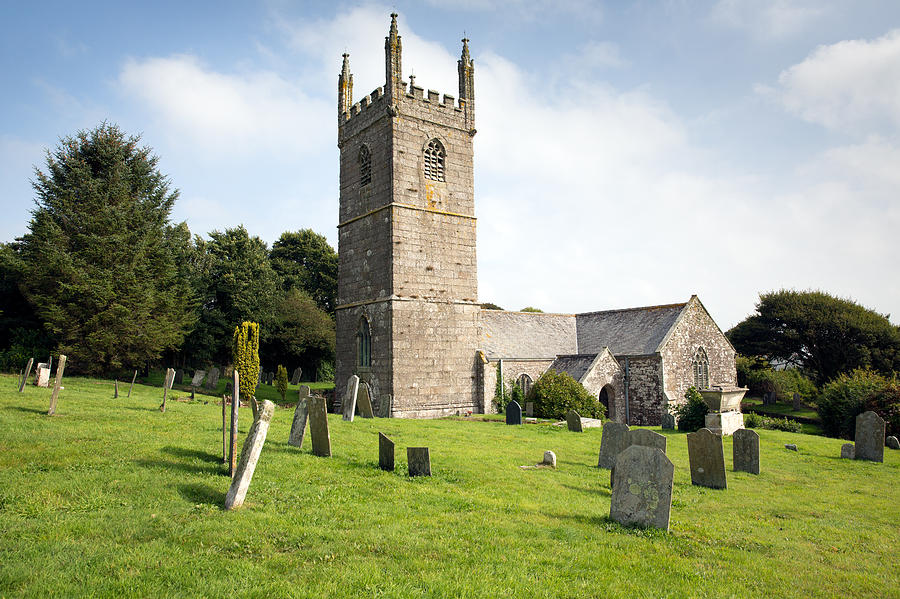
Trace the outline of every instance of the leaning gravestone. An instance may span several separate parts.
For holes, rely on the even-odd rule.
[[[265,441],[270,422],[274,412],[274,403],[265,399],[260,406],[258,417],[253,423],[242,449],[239,462],[235,471],[231,485],[225,497],[225,509],[228,510],[241,507],[244,501]]]
[[[178,369],[174,371],[173,380],[173,384],[182,384],[184,375],[184,369]],[[171,389],[171,384],[170,387]]]
[[[368,383],[362,382],[358,387],[357,400],[360,416],[363,418],[374,418],[374,413],[371,398],[371,392]]]
[[[900,440],[895,436],[888,436],[886,439],[886,446],[891,449],[896,450],[900,449]]]
[[[739,429],[733,433],[733,470],[748,472],[756,475],[760,475],[760,458],[759,437],[758,433],[750,429]]]
[[[627,526],[653,527],[668,531],[669,525],[673,487],[674,465],[661,450],[636,444],[625,449],[617,456],[613,474],[610,519]]]
[[[407,447],[408,473],[410,477],[419,476],[431,476],[429,447]]]
[[[506,406],[506,425],[522,425],[522,409],[520,405],[517,401],[513,400]]]
[[[356,375],[351,375],[348,380],[345,394],[342,406],[343,420],[352,422],[355,416],[357,396],[359,384],[359,377]]]
[[[857,416],[855,432],[855,459],[883,462],[885,438],[885,421],[873,411],[867,411]]]
[[[841,458],[844,459],[851,459],[851,460],[855,458],[855,448],[853,443],[844,443],[841,448]]]
[[[674,415],[668,412],[662,414],[661,424],[661,428],[665,430],[674,430],[676,426],[676,423]]]
[[[57,365],[56,376],[53,391],[51,395],[51,403],[48,411],[48,415],[53,415],[56,409],[59,393],[61,389],[61,384],[66,364],[67,356],[62,354],[60,354],[59,360]]]
[[[667,439],[664,435],[645,429],[636,429],[627,431],[627,446],[636,445],[640,446],[658,448],[665,454],[666,450]]]
[[[302,367],[297,367],[293,372],[291,380],[290,379],[290,384],[295,385],[299,384],[302,371]]]
[[[696,432],[687,434],[687,441],[692,484],[712,488],[723,489],[727,488],[725,472],[724,458],[723,439],[705,427]]]
[[[605,424],[602,428],[601,446],[599,456],[598,467],[603,468],[610,469],[614,467],[616,458],[620,452],[629,446],[628,434],[629,430],[628,425],[610,421]]]
[[[50,369],[49,365],[45,363],[39,363],[36,370],[36,380],[35,385],[39,387],[47,388],[49,387]]]
[[[331,446],[328,425],[326,403],[324,398],[313,396],[308,398],[307,402],[309,414],[309,423],[313,454],[320,457],[331,457]]]
[[[288,442],[292,446],[302,448],[303,441],[308,418],[308,401],[310,394],[310,389],[307,385],[300,386],[298,402],[295,410]]]
[[[566,419],[568,430],[574,432],[583,432],[583,429],[580,415],[574,410],[570,410],[566,415]]]
[[[29,377],[34,360],[33,358],[29,358],[27,365],[20,383],[18,388],[18,392],[23,392],[28,378]]]
[[[216,389],[218,385],[220,371],[217,367],[213,367],[209,372],[206,381],[206,388],[211,389]]]
[[[379,432],[379,466],[382,470],[389,471],[394,471],[395,467],[395,445],[393,441],[384,434]]]
[[[198,388],[202,383],[206,375],[206,370],[196,370],[192,378],[191,387]]]
[[[525,407],[526,416],[530,418],[534,416],[534,402],[526,402]]]

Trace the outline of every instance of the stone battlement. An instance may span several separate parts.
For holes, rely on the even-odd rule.
[[[466,109],[466,99],[457,100],[455,96],[445,93],[442,98],[439,92],[429,89],[426,93],[424,88],[414,85],[407,86],[404,82],[400,90],[403,97],[408,101],[420,101],[428,106],[460,113]],[[351,106],[348,112],[342,112],[341,116],[344,121],[350,120],[374,106],[381,106],[385,97],[384,88],[380,86]]]

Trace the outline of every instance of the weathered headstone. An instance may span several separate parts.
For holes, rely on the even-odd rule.
[[[844,459],[851,459],[851,460],[855,458],[855,448],[853,443],[844,443],[841,448],[841,458]]]
[[[535,416],[534,415],[534,402],[526,402],[525,407],[526,416],[530,418]]]
[[[617,457],[613,473],[610,519],[627,526],[653,527],[668,531],[669,526],[673,485],[674,465],[661,450],[637,445],[633,445],[620,452]]]
[[[213,367],[208,373],[205,386],[209,389],[213,389],[213,390],[217,388],[220,374],[220,371],[218,367]]]
[[[308,398],[307,402],[309,415],[309,423],[313,454],[320,457],[331,457],[331,449],[330,436],[328,426],[326,402],[324,398],[312,396]]]
[[[663,435],[647,429],[636,429],[627,431],[627,446],[636,445],[657,448],[666,453],[667,438]]]
[[[248,490],[266,438],[269,425],[273,415],[275,406],[271,401],[266,400],[261,403],[258,417],[252,425],[242,448],[240,459],[234,474],[231,485],[225,497],[225,509],[228,510],[240,507],[243,503]]]
[[[183,382],[184,374],[185,374],[183,369],[178,369],[174,371],[173,379],[173,383],[170,384],[169,387],[172,388],[173,384],[177,384],[181,385]]]
[[[885,445],[890,449],[896,450],[900,450],[900,440],[895,436],[887,436]]]
[[[431,476],[430,456],[428,447],[407,447],[408,473],[410,477],[417,476]]]
[[[798,393],[794,391],[792,398],[792,407],[793,411],[798,411],[802,409],[802,396]]]
[[[49,365],[45,363],[39,363],[36,370],[36,380],[35,385],[39,387],[47,388],[49,387],[50,369]]]
[[[233,372],[233,387],[229,441],[229,457],[228,462],[230,475],[233,476],[235,471],[237,459],[238,426],[239,420],[240,394],[239,376],[239,372],[236,368]]]
[[[118,381],[119,380],[115,379],[114,386],[114,399],[118,398],[119,397],[118,388]]]
[[[709,429],[703,428],[696,432],[687,434],[687,441],[692,484],[705,487],[727,489],[725,471],[723,441],[722,437],[714,434]]]
[[[64,371],[67,359],[66,355],[60,354],[56,372],[56,376],[49,409],[47,414],[52,416],[55,412]]]
[[[886,429],[884,420],[874,411],[867,411],[857,416],[855,431],[855,459],[879,462],[883,462]]]
[[[34,360],[33,358],[29,358],[27,365],[18,388],[19,393],[23,392],[28,378],[30,374]]]
[[[785,448],[792,451],[798,452],[798,448],[796,444],[785,444]]]
[[[366,418],[374,418],[374,413],[371,398],[371,392],[368,383],[363,382],[358,386],[357,401],[358,408],[361,417]]]
[[[601,444],[598,463],[598,467],[603,468],[610,469],[614,467],[617,455],[629,445],[628,435],[629,429],[628,425],[610,421],[605,424],[602,428]]]
[[[391,417],[393,405],[393,398],[391,394],[386,394],[381,396],[380,401],[379,408],[379,412],[382,417]]]
[[[517,401],[513,400],[506,406],[506,425],[522,425],[522,409],[520,405]]]
[[[760,457],[759,436],[757,432],[750,429],[739,429],[733,433],[733,467],[734,471],[742,471],[757,475],[760,474]]]
[[[192,378],[191,383],[191,387],[199,387],[202,383],[206,375],[206,370],[196,370]]]
[[[675,416],[672,413],[666,412],[662,414],[661,428],[665,430],[674,430],[676,426]]]
[[[275,373],[270,371],[266,376],[266,384],[271,386],[274,382]]]
[[[394,471],[395,467],[395,446],[394,442],[381,432],[379,432],[379,466],[382,470],[389,471]]]
[[[303,441],[308,418],[308,399],[310,395],[310,389],[307,385],[300,386],[298,401],[294,414],[288,442],[292,446],[302,448]]]
[[[302,368],[298,366],[293,372],[291,380],[290,379],[290,384],[295,385],[299,384],[302,373]]]
[[[568,430],[574,432],[583,432],[583,429],[580,415],[574,410],[569,410],[566,415],[566,419]]]
[[[777,395],[775,391],[769,391],[764,394],[763,399],[763,405],[772,405],[777,403]]]
[[[224,464],[228,464],[228,446],[227,433],[228,429],[227,422],[227,404],[228,400],[227,395],[222,395],[222,408],[221,412],[222,422],[222,448],[223,452],[222,459]]]
[[[351,375],[348,380],[346,390],[342,404],[343,420],[352,422],[355,416],[357,396],[359,384],[359,377],[356,375]]]
[[[130,398],[133,387],[135,383],[138,370],[135,370],[133,376],[129,389],[127,397]]]
[[[175,378],[175,370],[171,368],[168,368],[165,375],[164,384],[164,392],[163,401],[159,409],[161,412],[165,412],[166,407],[167,395],[168,391],[172,388]]]
[[[543,459],[541,465],[553,468],[556,468],[557,462],[557,457],[553,451],[548,450],[544,452]]]

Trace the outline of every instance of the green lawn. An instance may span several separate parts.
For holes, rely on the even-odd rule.
[[[774,416],[812,419],[818,421],[819,417],[815,408],[804,405],[800,410],[794,411],[791,403],[785,403],[781,402],[764,406],[762,398],[747,398],[741,401],[742,408],[750,406],[758,413]]]
[[[296,402],[300,385],[307,385],[314,391],[322,391],[334,389],[334,382],[302,382],[297,385],[289,385],[286,397],[286,402]],[[203,399],[209,400],[213,397],[220,399],[225,392],[226,386],[232,379],[223,375],[219,379],[216,389],[207,389],[202,383],[195,393],[195,398],[198,394],[212,396]],[[260,384],[256,389],[256,395],[259,400],[270,400],[278,404],[283,403],[275,385]],[[149,377],[138,379],[148,385],[162,387],[166,371],[151,371]],[[191,389],[190,385],[191,379],[186,373],[183,382],[172,386],[178,391],[185,391],[189,393]],[[119,381],[120,396],[126,394],[130,382],[130,378],[126,381]]]
[[[330,415],[333,458],[319,458],[287,445],[292,410],[277,409],[244,508],[230,513],[221,508],[230,482],[221,461],[221,408],[212,397],[169,401],[166,414],[160,413],[161,389],[137,385],[131,399],[113,399],[111,382],[66,377],[55,417],[46,416],[50,391],[29,386],[24,394],[15,393],[15,377],[0,375],[0,597],[88,596],[103,597],[590,597],[895,597],[900,581],[898,489],[900,485],[900,452],[886,450],[884,464],[839,460],[841,440],[761,429],[762,475],[728,472],[728,491],[691,487],[684,434],[665,430],[676,474],[670,533],[623,528],[609,520],[609,472],[595,468],[602,433],[598,428],[578,434],[545,423],[513,427],[486,421],[343,420]],[[410,479],[405,475],[405,446],[430,446],[434,477]],[[377,469],[377,431],[384,431],[397,442],[397,473]],[[522,470],[518,466],[538,462],[547,448],[558,453],[559,470]],[[241,410],[241,430],[250,428],[250,409]],[[726,438],[726,466],[731,466],[731,440]],[[784,443],[797,443],[800,452],[785,451]]]

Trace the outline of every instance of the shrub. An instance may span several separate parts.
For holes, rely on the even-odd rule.
[[[823,431],[827,436],[851,439],[855,436],[855,417],[866,410],[866,403],[870,398],[873,406],[883,401],[890,402],[890,391],[883,396],[879,392],[896,383],[875,372],[865,369],[858,369],[849,374],[843,374],[825,385],[817,401],[817,409],[822,425]],[[885,414],[880,414],[884,419]]]
[[[510,398],[508,385],[504,386],[502,379],[501,366],[499,361],[496,367],[496,377],[494,397],[494,406],[497,413],[503,413]]]
[[[875,412],[886,421],[886,436],[896,436],[900,435],[900,382],[896,378],[886,381],[884,385],[872,392],[866,399],[864,403],[864,410],[871,410]]]
[[[674,411],[678,421],[678,429],[682,431],[693,432],[705,427],[705,417],[709,410],[700,393],[693,385],[686,390],[684,395],[686,402],[676,407]]]
[[[534,410],[537,417],[562,419],[569,410],[573,409],[582,416],[596,418],[605,418],[605,407],[579,383],[566,373],[559,373],[553,370],[548,370],[534,384],[528,395],[528,401],[534,402]]]
[[[285,401],[286,395],[288,388],[288,376],[286,368],[282,365],[277,366],[276,379],[276,387],[283,401]]]
[[[335,368],[333,361],[324,360],[320,362],[316,372],[316,382],[334,382]]]
[[[525,395],[519,385],[512,381],[508,383],[510,391],[509,396],[511,401],[516,401],[520,406],[524,407],[525,399]]]
[[[755,428],[773,430],[778,430],[798,433],[802,431],[802,426],[799,422],[786,418],[777,418],[769,417],[753,413],[748,413],[744,415],[744,426],[747,428]]]
[[[794,368],[775,370],[768,367],[760,367],[763,362],[753,358],[738,358],[738,383],[749,388],[749,395],[759,397],[768,392],[775,392],[778,401],[790,401],[795,392],[800,394],[805,400],[810,401],[816,396],[817,392],[815,384],[798,370]]]
[[[255,420],[258,408],[255,398],[255,392],[259,377],[260,368],[259,353],[259,327],[258,323],[246,321],[235,328],[232,347],[234,368],[239,371],[239,390],[242,397],[246,396],[251,398],[251,404]]]

